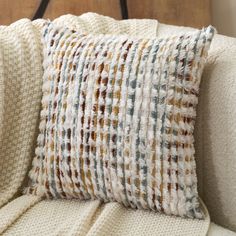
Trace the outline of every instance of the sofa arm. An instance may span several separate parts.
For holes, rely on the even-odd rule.
[[[216,35],[213,41],[209,54],[209,59],[207,64],[203,73],[198,110],[198,114],[196,126],[196,150],[199,173],[199,180],[200,193],[207,206],[213,221],[224,226],[236,231],[236,153],[236,65],[236,39],[220,35]]]

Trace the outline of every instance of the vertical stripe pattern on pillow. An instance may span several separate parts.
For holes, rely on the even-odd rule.
[[[187,34],[160,39],[131,38],[127,36],[81,34],[66,28],[59,28],[49,22],[45,27],[43,36],[44,52],[44,77],[40,132],[38,139],[38,145],[30,174],[30,185],[25,192],[29,193],[54,198],[100,199],[104,201],[117,201],[134,208],[150,209],[168,214],[199,218],[204,217],[199,208],[197,188],[196,168],[194,156],[194,141],[193,134],[201,75],[206,58],[208,49],[214,33],[214,28],[210,27]]]

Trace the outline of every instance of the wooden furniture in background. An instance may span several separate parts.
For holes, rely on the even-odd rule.
[[[158,19],[160,22],[168,24],[190,26],[199,28],[207,25],[211,23],[210,10],[210,0],[127,0],[129,18],[149,18]],[[79,15],[86,12],[90,11],[120,19],[122,18],[119,0],[50,0],[44,16],[44,18],[48,18],[53,19],[61,15],[70,13],[71,14]],[[0,0],[0,7],[1,11],[0,18],[0,24],[9,24],[21,18],[32,18],[34,15],[40,3],[40,0]]]
[[[121,19],[119,0],[50,0],[50,2],[46,11],[45,14],[44,18],[48,18],[53,19],[61,15],[69,13],[71,14],[78,15],[82,14],[86,12],[96,12],[100,14],[110,16],[117,19]]]
[[[9,24],[21,18],[32,18],[34,14],[37,9],[40,2],[40,0],[0,0],[0,11],[1,9],[0,18],[0,24],[3,25]]]
[[[211,23],[210,0],[127,0],[127,4],[129,11],[129,18],[151,18],[158,19],[159,22],[169,24],[185,26],[190,26],[198,28],[209,25]]]

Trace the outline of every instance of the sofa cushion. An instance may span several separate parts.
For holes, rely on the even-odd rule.
[[[33,235],[37,236],[44,235],[61,235],[65,236],[78,235],[97,236],[95,235],[104,236],[111,235],[115,236],[128,235],[137,235],[141,236],[152,235],[175,236],[179,235],[183,236],[196,235],[206,235],[209,224],[209,215],[205,210],[206,220],[190,219],[185,219],[178,217],[167,216],[163,214],[155,213],[148,210],[142,210],[128,209],[117,203],[102,203],[97,200],[93,201],[63,200],[40,200],[36,197],[28,196],[23,196],[13,201],[0,210],[0,235],[20,235],[29,236]]]

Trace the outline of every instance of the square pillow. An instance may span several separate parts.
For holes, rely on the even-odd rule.
[[[135,38],[127,36],[82,34],[66,28],[56,26],[49,22],[45,25],[43,34],[44,56],[44,65],[43,92],[40,131],[38,138],[38,145],[30,174],[30,183],[26,190],[27,193],[50,198],[57,198],[100,199],[104,201],[118,201],[128,207],[147,209],[185,217],[198,218],[204,218],[199,206],[197,187],[196,168],[194,156],[194,140],[193,135],[201,76],[211,41],[215,30],[211,26],[194,32],[160,39]]]

